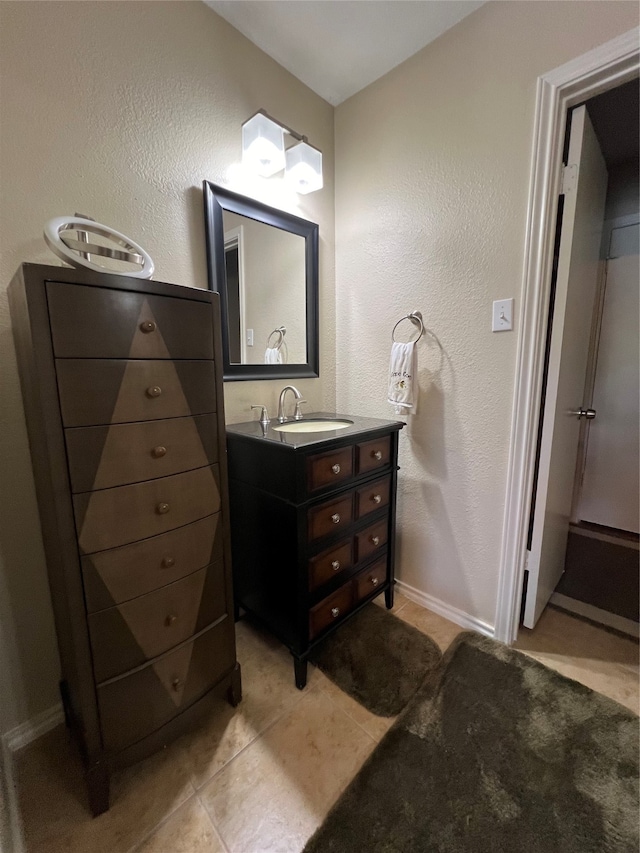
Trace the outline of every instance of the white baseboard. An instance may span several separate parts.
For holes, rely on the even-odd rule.
[[[43,735],[64,721],[64,714],[61,702],[39,714],[5,733],[2,739],[9,752],[15,752]]]
[[[483,621],[462,611],[397,579],[396,580],[396,589],[406,597],[433,612],[466,629],[475,631],[489,637],[494,638],[494,627]]]
[[[624,617],[609,612],[559,593],[551,594],[550,603],[554,604],[563,609],[604,625],[636,638],[640,638],[640,627],[638,623]]]

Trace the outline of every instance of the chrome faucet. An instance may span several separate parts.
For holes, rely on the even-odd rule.
[[[287,385],[280,391],[278,406],[278,420],[281,424],[288,420],[284,413],[284,408],[286,393],[289,390],[293,392],[295,399],[295,409],[293,419],[298,420],[302,419],[303,415],[300,409],[300,404],[307,401],[302,398],[301,393],[293,385]]]

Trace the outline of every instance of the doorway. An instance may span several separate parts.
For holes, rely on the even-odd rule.
[[[524,583],[531,498],[534,482],[540,408],[544,376],[545,349],[555,243],[555,226],[558,202],[564,177],[562,159],[568,110],[600,94],[637,78],[640,69],[637,28],[539,78],[538,85],[528,224],[525,252],[524,285],[520,315],[521,331],[518,347],[513,416],[495,633],[496,638],[508,643],[514,642],[518,631],[522,588]]]

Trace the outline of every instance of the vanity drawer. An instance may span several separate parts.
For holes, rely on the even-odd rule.
[[[219,474],[217,465],[146,482],[81,494],[72,497],[80,547],[85,554],[108,549],[156,535],[187,524],[217,512],[220,508]]]
[[[385,437],[371,441],[356,444],[357,472],[360,474],[388,466],[390,460],[391,444],[390,435]]]
[[[211,304],[188,299],[54,282],[48,282],[46,286],[54,354],[62,358],[132,358],[169,359],[214,359],[212,313]]]
[[[313,540],[343,530],[351,524],[353,519],[353,493],[350,493],[340,498],[327,501],[308,509],[308,539]]]
[[[354,593],[355,604],[369,596],[377,589],[383,585],[387,578],[387,558],[383,557],[375,562],[365,570],[361,572],[353,579]]]
[[[213,361],[106,360],[96,359],[57,359],[56,368],[63,424],[67,427],[99,425],[191,416],[216,411],[215,371]]]
[[[223,565],[219,562],[159,589],[114,607],[92,614],[88,617],[95,681],[100,682],[136,667],[178,645],[216,620],[226,612],[225,590]]]
[[[356,490],[356,518],[361,518],[389,504],[390,486],[390,476],[386,477],[375,481]]]
[[[353,605],[353,585],[350,581],[312,608],[309,612],[309,631],[310,639],[314,638],[327,627],[337,621],[343,616],[350,611]]]
[[[117,751],[141,739],[159,728],[206,693],[235,664],[233,620],[226,618],[194,640],[185,644],[129,674],[104,683],[97,688],[98,703],[102,727],[103,744],[106,750]]]
[[[103,426],[73,428],[65,430],[65,436],[72,491],[79,492],[112,487],[162,477],[215,463],[218,457],[217,438],[217,421],[214,413],[199,416]]]
[[[340,573],[350,568],[353,564],[353,542],[351,538],[323,552],[309,561],[309,589],[313,590],[325,583]]]
[[[186,526],[128,545],[82,557],[81,562],[86,605],[89,613],[111,607],[171,583],[220,559],[223,553],[223,528],[220,513],[216,513]]]
[[[358,533],[355,538],[356,546],[356,561],[361,561],[385,546],[387,542],[388,532],[388,518],[385,519]]]
[[[310,456],[307,461],[307,487],[310,492],[333,484],[337,484],[350,479],[353,475],[353,447],[347,447],[325,453]]]

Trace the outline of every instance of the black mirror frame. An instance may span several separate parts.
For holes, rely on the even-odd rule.
[[[208,280],[208,288],[220,294],[222,325],[223,374],[224,380],[255,380],[314,377],[319,377],[319,331],[318,327],[319,299],[318,226],[314,223],[218,186],[205,180],[203,184]],[[255,364],[247,365],[230,363],[227,317],[227,295],[225,286],[219,286],[226,278],[224,251],[223,211],[226,210],[304,237],[305,241],[306,317],[307,362],[302,364]]]

